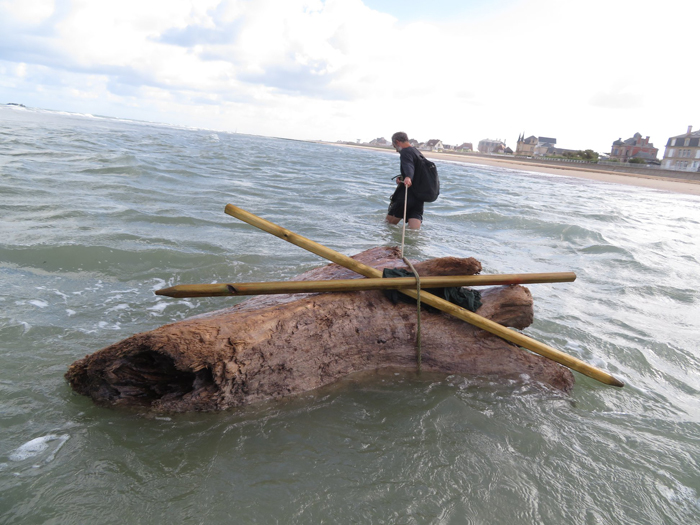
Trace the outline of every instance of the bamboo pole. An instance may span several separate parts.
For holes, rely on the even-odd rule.
[[[533,339],[437,297],[432,294],[424,292],[420,295],[422,302],[441,310],[504,339],[534,352],[608,385],[623,387],[624,383],[606,372],[584,362],[576,358]],[[313,241],[279,226],[231,204],[226,204],[225,213],[318,255],[367,277],[380,278],[382,272]],[[415,299],[417,294],[412,290],[401,290],[401,292]]]
[[[416,288],[416,280],[414,277],[378,278],[272,282],[177,285],[155,291],[156,295],[180,298],[191,297],[235,296],[306,293],[363,291],[370,290]],[[575,272],[553,272],[547,273],[455,276],[429,276],[421,277],[421,285],[422,289],[449,287],[549,283],[574,281],[576,277]]]

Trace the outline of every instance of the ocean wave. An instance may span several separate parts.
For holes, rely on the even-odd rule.
[[[42,460],[46,463],[51,462],[70,437],[69,435],[62,435],[51,434],[36,438],[25,443],[9,454],[9,460],[15,462],[20,462],[29,459],[33,459],[41,455],[45,452],[49,452]],[[51,442],[55,442],[50,450],[49,450]]]

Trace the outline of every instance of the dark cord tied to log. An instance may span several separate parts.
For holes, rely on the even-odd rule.
[[[442,288],[431,288],[427,290],[433,294],[470,311],[475,312],[481,305],[481,295],[479,291],[460,287],[446,287]],[[422,357],[421,320],[421,303],[420,299],[421,283],[418,273],[414,267],[407,258],[401,257],[410,270],[399,268],[384,268],[382,278],[411,277],[416,278],[416,286],[417,290],[416,294],[418,323],[417,326],[417,350],[418,370],[420,373]],[[413,299],[404,296],[399,290],[391,289],[387,289],[383,292],[390,301],[394,304],[401,302],[407,302],[412,303]],[[440,310],[427,306],[427,311],[432,312],[438,312]]]
[[[417,305],[417,369],[419,374],[421,371],[422,352],[421,345],[421,311],[420,288],[420,278],[418,273],[410,261],[405,257],[403,257],[403,261],[409,266],[416,279],[417,299],[416,297]]]

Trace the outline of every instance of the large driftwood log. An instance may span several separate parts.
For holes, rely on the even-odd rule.
[[[273,296],[258,296],[226,309],[198,316],[135,335],[75,362],[65,375],[73,389],[100,404],[126,406],[144,406],[165,411],[219,410],[263,400],[293,395],[329,384],[351,373],[382,368],[416,369],[416,306],[408,304],[393,305],[379,290],[362,292]],[[573,374],[563,366],[519,348],[489,333],[442,313],[422,311],[422,370],[446,373],[522,380],[526,377],[568,393],[574,385]],[[531,324],[533,316],[532,298],[528,289],[521,286],[501,286],[482,291],[482,306],[477,313],[506,326],[523,328]],[[471,275],[481,271],[481,264],[475,259],[442,258],[414,264],[420,275]],[[405,266],[396,248],[374,248],[354,257],[361,262],[379,268]],[[301,274],[296,280],[355,278],[359,276],[335,263]]]

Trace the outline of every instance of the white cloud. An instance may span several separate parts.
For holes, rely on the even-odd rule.
[[[37,25],[43,22],[53,14],[55,9],[55,4],[54,0],[0,0],[0,12],[5,12],[11,14],[15,24],[28,25]]]
[[[671,5],[656,1],[590,0],[584,4],[549,0],[520,0],[491,12],[483,7],[477,16],[463,16],[446,22],[424,21],[404,23],[391,14],[372,10],[359,0],[267,0],[74,1],[67,12],[49,2],[0,0],[0,60],[7,75],[0,88],[6,98],[28,97],[24,103],[71,110],[79,103],[84,111],[270,135],[329,139],[375,138],[403,128],[418,139],[441,138],[447,142],[477,141],[488,136],[506,138],[512,144],[520,132],[557,137],[562,146],[605,150],[614,139],[638,131],[660,144],[699,115],[696,97],[668,96],[693,84],[695,22],[700,11],[696,1],[680,0]]]

